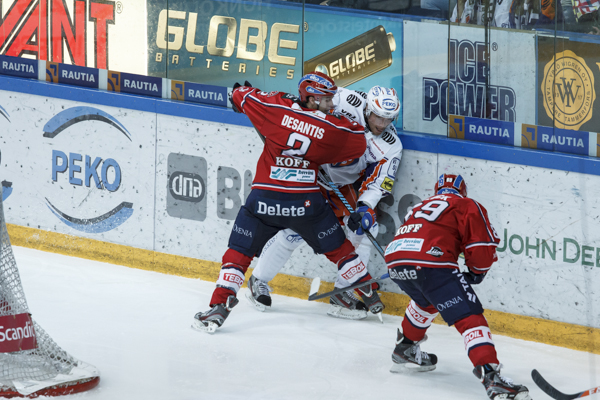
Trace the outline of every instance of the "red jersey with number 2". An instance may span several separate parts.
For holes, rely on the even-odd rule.
[[[306,109],[299,106],[297,97],[281,92],[262,92],[256,88],[242,86],[233,91],[233,103],[248,116],[253,125],[265,139],[265,146],[257,164],[257,171],[251,188],[293,193],[310,192],[318,192],[317,175],[319,165],[327,163],[337,163],[362,156],[366,149],[366,143],[363,126],[341,115],[324,113],[319,111]]]
[[[386,249],[385,258],[388,268],[404,264],[431,267],[459,268],[457,261],[460,253],[464,253],[465,263],[470,270],[476,273],[483,273],[488,271],[493,263],[497,260],[496,248],[501,241],[489,220],[486,209],[480,204],[472,199],[453,194],[443,194],[431,197],[416,205],[405,217],[405,222],[398,230],[394,239]]]

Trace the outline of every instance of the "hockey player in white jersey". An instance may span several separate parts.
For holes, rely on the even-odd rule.
[[[373,245],[363,232],[367,226],[371,234],[376,238],[378,230],[374,209],[382,198],[391,194],[402,154],[402,144],[392,123],[397,117],[400,111],[400,103],[394,89],[375,86],[367,94],[339,87],[334,99],[335,111],[365,126],[365,134],[367,141],[367,150],[361,158],[338,164],[327,164],[322,167],[342,193],[355,212],[351,215],[324,181],[319,183],[324,187],[323,194],[327,197],[340,220],[348,226],[347,235],[363,263],[368,263]],[[293,230],[285,229],[274,236],[265,246],[249,281],[246,297],[260,312],[271,306],[270,288],[268,284],[282,268],[294,250],[305,242]],[[346,292],[331,297],[328,315],[339,318],[354,319],[363,319],[367,317],[367,310],[377,314],[382,311],[384,306],[376,292],[379,285],[375,284],[370,288]],[[347,280],[341,276],[349,271],[340,270],[335,284],[336,288],[348,287]],[[358,197],[352,185],[360,180],[360,187]]]

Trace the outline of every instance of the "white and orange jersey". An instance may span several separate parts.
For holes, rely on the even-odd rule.
[[[391,194],[402,155],[403,147],[394,126],[390,124],[382,134],[378,136],[373,135],[368,128],[364,114],[364,110],[366,106],[366,94],[343,88],[338,88],[338,92],[334,97],[335,111],[351,119],[365,127],[365,136],[367,143],[367,148],[365,152],[360,158],[352,159],[338,163],[326,164],[322,166],[334,183],[340,186],[352,184],[361,178],[362,182],[360,188],[358,201],[365,203],[372,208],[376,207],[381,198]]]

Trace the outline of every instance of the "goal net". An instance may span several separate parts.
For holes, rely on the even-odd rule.
[[[75,393],[91,389],[99,383],[99,371],[93,366],[77,360],[57,345],[52,339],[31,317],[7,231],[2,202],[2,190],[0,187],[0,397],[21,397],[54,396]]]

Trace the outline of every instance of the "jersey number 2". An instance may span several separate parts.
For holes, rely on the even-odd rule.
[[[289,136],[286,144],[290,147],[289,149],[282,151],[282,155],[292,157],[297,157],[302,158],[308,151],[311,144],[311,139],[296,132],[292,132]]]

